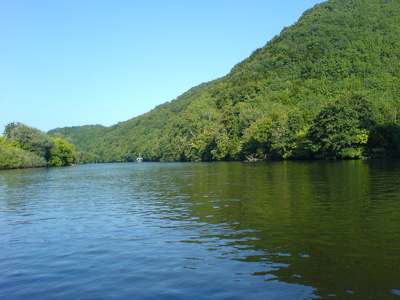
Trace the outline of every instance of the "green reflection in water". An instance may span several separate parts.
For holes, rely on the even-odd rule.
[[[400,287],[400,261],[399,257],[400,243],[400,167],[399,161],[346,161],[318,162],[277,162],[250,164],[236,163],[194,164],[190,178],[186,178],[181,192],[190,196],[189,201],[193,202],[192,213],[199,221],[214,224],[227,224],[234,230],[203,235],[199,240],[214,238],[227,240],[226,246],[232,246],[239,251],[226,252],[227,258],[250,262],[261,262],[271,267],[270,271],[253,273],[264,276],[268,280],[278,280],[290,283],[296,283],[317,288],[316,295],[324,297],[336,295],[341,297],[355,295],[362,298],[378,297],[389,294]],[[242,257],[246,248],[256,254]]]

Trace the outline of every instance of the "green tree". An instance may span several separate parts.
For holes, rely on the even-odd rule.
[[[272,130],[273,122],[270,117],[264,117],[254,122],[244,131],[243,140],[242,150],[244,155],[247,159],[266,159],[271,148]]]
[[[12,122],[8,124],[5,127],[4,134],[6,137],[10,137],[11,132],[18,126],[22,124],[19,122]]]
[[[53,144],[52,139],[46,134],[38,129],[19,123],[11,123],[6,126],[6,133],[8,138],[10,142],[15,141],[19,143],[20,147],[25,150],[29,151],[41,157],[46,157],[49,151]]]
[[[28,151],[19,148],[19,144],[14,141],[11,143],[9,143],[7,138],[7,136],[0,137],[0,169],[30,168],[35,167],[43,167],[47,165],[46,159]]]
[[[368,142],[368,154],[372,157],[378,158],[387,157],[400,157],[400,126],[394,123],[390,123],[377,126],[372,130],[370,138]]]
[[[76,149],[75,145],[72,144],[61,138],[58,138],[54,139],[54,144],[52,148],[50,149],[48,162],[49,166],[65,166],[70,165],[74,163],[76,163],[77,155]]]
[[[369,135],[373,125],[371,105],[365,98],[359,95],[347,95],[325,106],[316,117],[309,131],[309,135],[310,139],[313,143],[313,150],[319,158],[331,159],[342,158],[360,158],[364,157]]]
[[[48,164],[45,159],[35,154],[16,147],[4,147],[0,146],[0,169],[10,169],[25,168],[44,167]]]

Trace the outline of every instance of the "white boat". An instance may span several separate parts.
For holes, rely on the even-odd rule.
[[[142,163],[143,162],[143,158],[141,157],[137,157],[136,162],[138,163]]]

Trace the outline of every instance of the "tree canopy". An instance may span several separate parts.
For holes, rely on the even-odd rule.
[[[26,168],[52,166],[66,166],[77,162],[77,153],[74,145],[61,138],[54,138],[38,129],[26,125],[18,122],[13,122],[5,126],[4,136],[0,137],[0,169]]]
[[[371,109],[371,104],[361,96],[357,95],[351,96],[344,96],[335,101],[330,103],[319,112],[310,128],[309,133],[310,138],[315,145],[313,150],[320,156],[324,158],[361,158],[365,156],[367,143],[372,129],[374,125],[373,116]]]

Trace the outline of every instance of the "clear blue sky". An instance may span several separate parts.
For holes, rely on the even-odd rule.
[[[254,50],[263,46],[286,26],[294,24],[304,11],[323,0],[119,0],[0,0],[0,136],[8,122],[21,122],[44,131],[60,127],[99,124],[109,126],[145,113],[160,104],[174,99],[192,87],[226,75],[234,65],[248,57]]]

